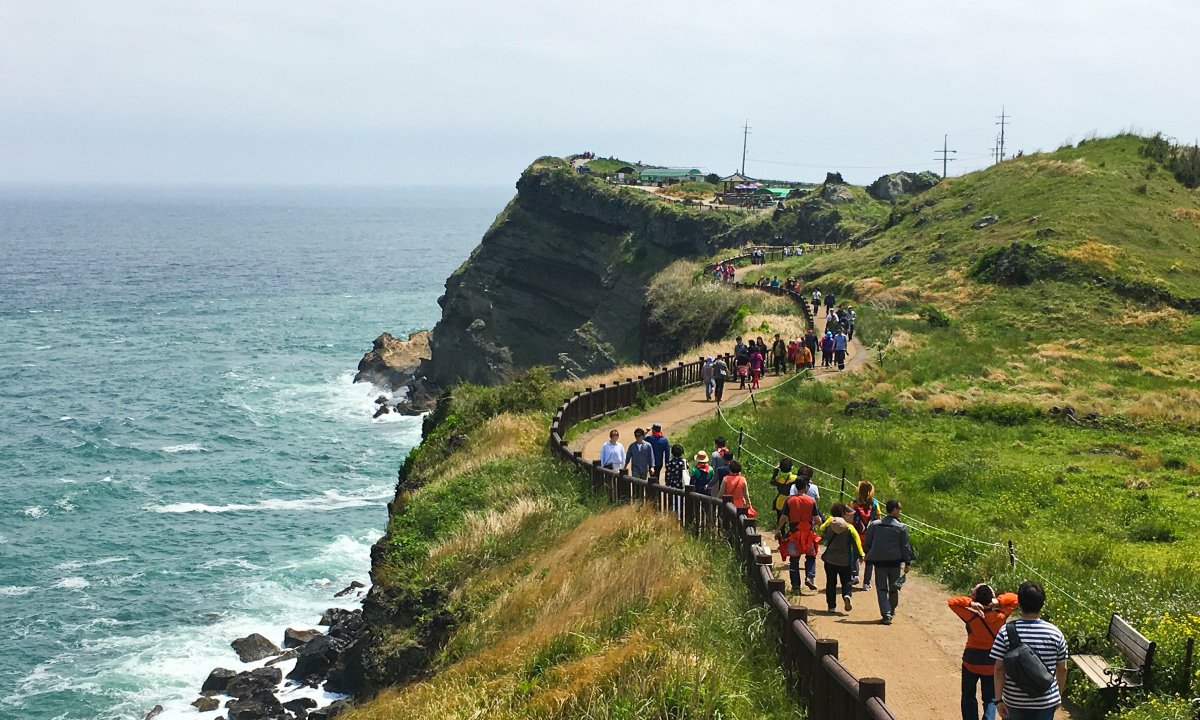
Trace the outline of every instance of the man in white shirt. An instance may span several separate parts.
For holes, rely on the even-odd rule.
[[[609,432],[609,441],[601,446],[600,457],[601,466],[608,469],[619,470],[625,466],[626,454],[625,449],[619,442],[619,431],[614,429]]]

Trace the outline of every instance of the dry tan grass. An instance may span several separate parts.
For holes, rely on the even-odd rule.
[[[965,405],[963,398],[955,394],[945,393],[939,393],[928,397],[926,404],[931,409],[939,409],[943,411],[951,411],[963,408]]]
[[[1065,256],[1083,264],[1101,268],[1111,272],[1116,269],[1118,260],[1122,254],[1121,250],[1114,246],[1102,243],[1094,238],[1090,238],[1081,244],[1071,248],[1064,253]]]
[[[475,470],[492,461],[534,451],[545,441],[545,428],[542,420],[532,414],[521,414],[503,413],[488,420],[484,425],[471,435],[466,445],[430,471],[430,477],[451,478]]]
[[[1132,402],[1124,408],[1125,414],[1137,418],[1192,422],[1200,421],[1200,390],[1192,388],[1177,388],[1167,392],[1156,392],[1142,393]]]
[[[1140,363],[1135,359],[1127,355],[1122,355],[1109,360],[1109,364],[1119,369],[1136,370],[1140,370],[1142,367]]]
[[[879,277],[870,277],[857,280],[850,284],[855,296],[866,302],[888,308],[893,308],[900,304],[914,299],[919,296],[919,291],[915,288],[904,286],[888,286]]]
[[[1136,305],[1128,305],[1125,312],[1114,318],[1115,324],[1122,327],[1157,328],[1174,332],[1178,332],[1187,328],[1188,318],[1183,312],[1171,307],[1165,307],[1155,310],[1146,310]]]
[[[1036,359],[1043,362],[1047,362],[1063,360],[1080,360],[1087,359],[1087,355],[1073,351],[1061,343],[1047,343],[1036,346],[1036,351],[1033,356]]]
[[[918,339],[910,333],[904,330],[897,330],[892,333],[887,346],[891,350],[900,350],[909,349],[917,347],[924,342],[924,338]]]
[[[1193,223],[1196,227],[1200,228],[1200,209],[1180,207],[1173,210],[1171,214],[1175,218],[1182,221]]]
[[[769,348],[775,333],[780,333],[785,340],[803,337],[807,328],[803,318],[794,314],[750,314],[745,321],[745,327],[758,328],[765,324],[769,329],[765,331],[754,330],[745,334],[749,337],[763,337]]]
[[[548,514],[551,510],[551,505],[543,499],[529,499],[529,494],[515,485],[507,492],[518,499],[504,508],[491,510],[483,513],[468,512],[461,529],[430,549],[430,558],[437,559],[459,552],[468,551],[485,538],[501,538],[516,534],[523,524],[536,516]]]
[[[1053,159],[1036,159],[1029,164],[1036,172],[1052,176],[1081,176],[1091,174],[1092,170],[1083,158],[1079,158],[1071,162],[1066,162]]]

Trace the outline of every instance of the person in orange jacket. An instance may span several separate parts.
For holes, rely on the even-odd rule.
[[[963,655],[961,711],[963,720],[980,720],[979,709],[976,694],[976,684],[980,687],[983,705],[983,720],[994,720],[997,712],[994,679],[995,661],[989,657],[996,635],[1019,604],[1016,593],[1006,593],[996,596],[992,588],[984,582],[974,587],[970,596],[957,596],[948,599],[948,606],[965,624],[967,640]]]

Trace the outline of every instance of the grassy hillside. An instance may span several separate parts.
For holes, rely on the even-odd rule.
[[[673,520],[648,509],[608,507],[544,448],[550,408],[570,392],[538,369],[499,387],[456,386],[427,421],[426,440],[405,464],[403,492],[374,558],[374,595],[387,601],[382,609],[367,608],[374,644],[363,663],[378,694],[343,715],[351,720],[410,718],[636,718],[800,718],[798,706],[786,693],[774,637],[768,636],[763,610],[752,603],[728,547],[686,535]]]
[[[838,474],[844,466],[851,483],[865,477],[881,486],[880,496],[900,496],[914,516],[964,536],[1000,543],[1015,541],[1019,556],[1051,580],[1051,616],[1072,634],[1102,636],[1109,613],[1118,611],[1161,646],[1157,669],[1163,689],[1183,692],[1200,678],[1183,676],[1183,638],[1200,636],[1200,364],[1200,272],[1200,192],[1183,187],[1164,167],[1140,154],[1142,138],[1123,136],[1014,160],[943,184],[895,209],[890,227],[863,247],[813,255],[765,268],[770,274],[794,274],[857,307],[861,337],[873,346],[874,366],[826,385],[795,383],[758,401],[758,412],[740,408],[733,421],[763,442],[746,448],[774,462],[775,447]],[[944,535],[918,534],[923,564],[960,589],[989,577],[1010,585],[1034,574],[1027,568],[1009,569],[1006,551]],[[730,428],[709,422],[684,439],[695,446]],[[750,459],[761,497],[769,468]],[[847,405],[874,398],[888,413]],[[991,214],[999,221],[975,230],[974,223]],[[1094,703],[1079,683],[1074,694]]]

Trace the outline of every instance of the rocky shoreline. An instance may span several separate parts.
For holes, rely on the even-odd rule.
[[[259,665],[240,671],[220,667],[212,669],[200,688],[200,696],[191,703],[203,720],[329,720],[341,713],[356,682],[348,675],[346,665],[347,654],[364,629],[362,610],[334,607],[326,610],[316,624],[326,630],[286,628],[280,646],[257,632],[230,642],[242,663]],[[365,596],[365,584],[355,581],[334,597]],[[162,706],[157,706],[143,716],[149,720],[163,712]]]
[[[428,366],[430,353],[430,331],[424,330],[413,333],[403,341],[385,332],[374,340],[372,349],[366,353],[360,361],[353,383],[367,382],[396,394],[390,398],[382,394],[376,401],[375,418],[394,412],[407,415],[419,415],[430,410],[436,402],[438,391],[424,375],[424,369]]]

